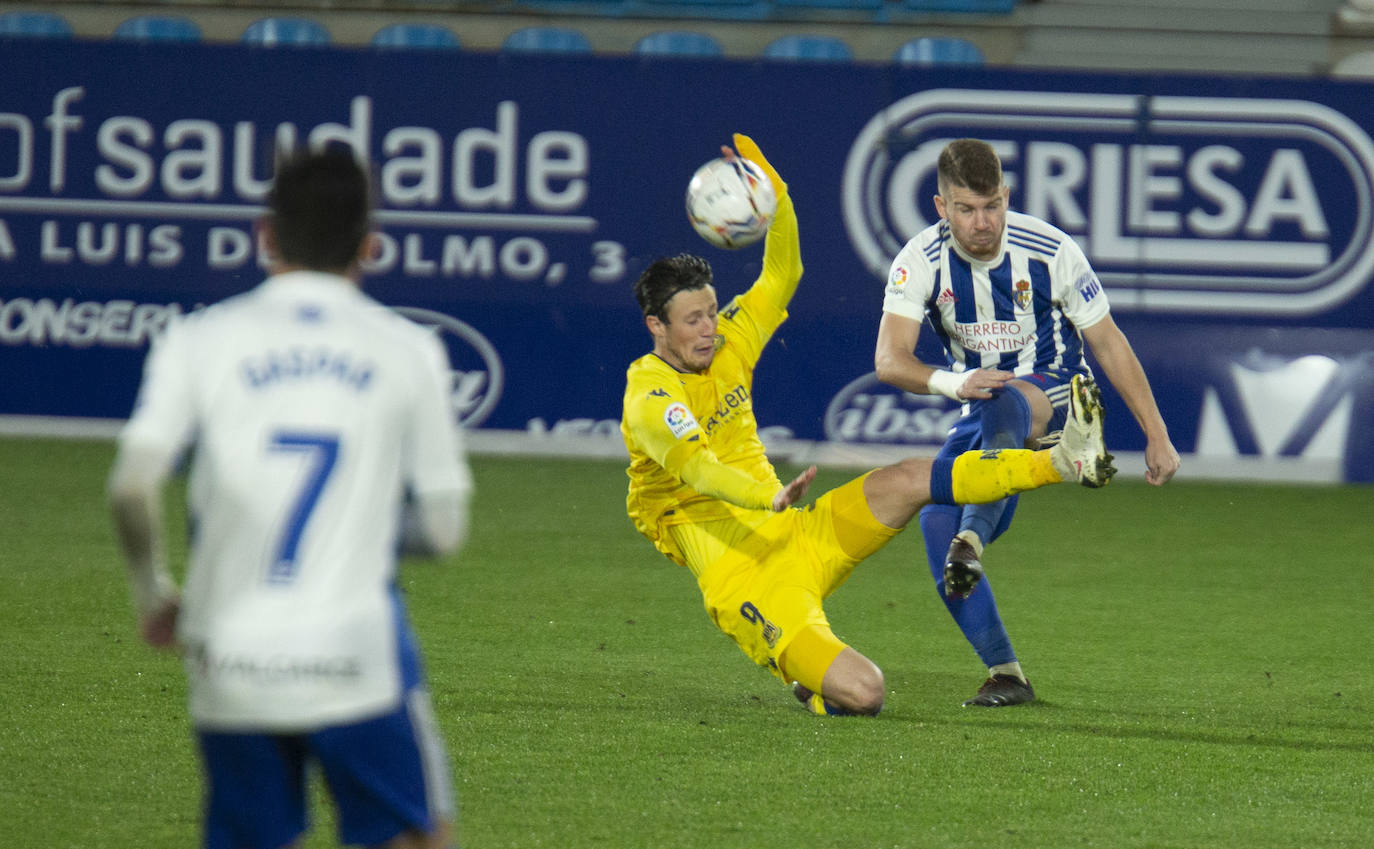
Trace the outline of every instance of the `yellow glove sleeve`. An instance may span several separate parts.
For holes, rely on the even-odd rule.
[[[781,200],[787,192],[787,185],[773,167],[764,156],[756,143],[751,137],[740,133],[734,133],[733,138],[735,150],[743,157],[758,165],[769,178],[774,188],[776,196]]]

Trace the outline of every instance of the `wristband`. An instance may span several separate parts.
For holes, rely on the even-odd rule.
[[[967,377],[967,373],[957,373],[947,370],[935,370],[928,377],[927,384],[932,393],[937,393],[956,401],[963,402],[964,398],[960,397],[959,392]]]

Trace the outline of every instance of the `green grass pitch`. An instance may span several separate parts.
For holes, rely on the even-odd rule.
[[[1133,847],[1310,849],[1361,846],[1374,831],[1374,556],[1371,552],[1374,488],[1202,484],[1182,478],[1162,491],[1125,479],[1100,492],[1062,486],[1023,496],[1015,527],[984,558],[1004,617],[1041,701],[1025,708],[962,710],[983,671],[935,596],[915,528],[861,567],[826,605],[837,634],[874,659],[888,675],[888,706],[877,719],[824,719],[806,715],[777,680],[755,667],[706,619],[691,575],[658,556],[623,515],[625,476],[618,462],[477,458],[473,535],[463,553],[447,563],[408,562],[402,573],[451,755],[466,849],[733,847]],[[179,849],[197,845],[200,785],[178,661],[139,643],[101,493],[112,445],[0,439],[0,568],[5,602],[0,623],[0,845],[20,849]],[[332,845],[332,816],[323,808],[306,848]],[[850,473],[824,469],[818,486],[840,484]],[[174,492],[168,516],[180,526]]]

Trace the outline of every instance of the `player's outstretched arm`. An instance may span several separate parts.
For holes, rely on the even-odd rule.
[[[762,273],[755,284],[773,303],[785,307],[795,292],[803,273],[796,213],[785,182],[764,155],[755,141],[747,135],[735,133],[733,139],[738,154],[756,164],[768,176],[777,197],[777,207],[765,241]]]
[[[1085,329],[1083,333],[1107,378],[1122,398],[1137,421],[1147,440],[1145,455],[1147,482],[1160,487],[1171,480],[1180,467],[1180,458],[1169,436],[1144,370],[1126,336],[1109,316]]]

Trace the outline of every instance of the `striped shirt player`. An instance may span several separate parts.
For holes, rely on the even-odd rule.
[[[109,488],[146,640],[162,647],[174,641],[184,649],[190,708],[210,784],[206,812],[206,846],[270,847],[292,843],[307,825],[300,785],[307,760],[318,764],[334,793],[343,842],[374,844],[433,834],[435,841],[398,844],[444,846],[454,809],[442,744],[430,708],[418,647],[395,583],[398,543],[443,552],[455,550],[463,535],[471,478],[451,409],[448,358],[437,336],[366,297],[350,276],[303,266],[287,257],[259,287],[187,316],[153,344],[133,415],[122,432]],[[162,560],[154,501],[177,459],[192,450],[187,496],[192,529],[188,572],[179,595]],[[349,152],[343,161],[306,158],[278,173],[297,194],[304,178],[350,180],[366,210],[366,180]]]
[[[1089,374],[1086,352],[1088,347],[1147,434],[1147,479],[1159,485],[1170,479],[1179,463],[1138,359],[1111,316],[1106,293],[1079,246],[1066,234],[1043,220],[1006,209],[1009,195],[995,151],[983,141],[962,138],[946,145],[937,162],[939,192],[934,201],[940,220],[917,234],[899,252],[890,266],[874,363],[880,379],[908,392],[942,394],[963,404],[963,414],[952,429],[940,455],[952,457],[966,450],[1018,448],[1064,426],[1072,375]],[[1016,506],[1014,497],[1002,503],[951,508],[935,504],[923,511],[921,520],[932,576],[950,611],[989,670],[982,688],[966,705],[999,706],[1032,701],[1034,692],[1022,671],[983,576],[982,548],[1008,528]],[[945,369],[922,363],[914,353],[924,322],[933,328],[946,354]]]
[[[1108,297],[1079,247],[1064,232],[1032,216],[1007,211],[1004,246],[993,263],[964,255],[951,235],[948,221],[941,220],[914,237],[897,255],[891,267],[882,309],[921,322],[927,317],[948,354],[951,369],[957,374],[972,369],[996,369],[1023,376],[1039,372],[1090,374],[1080,333],[1109,314]]]

